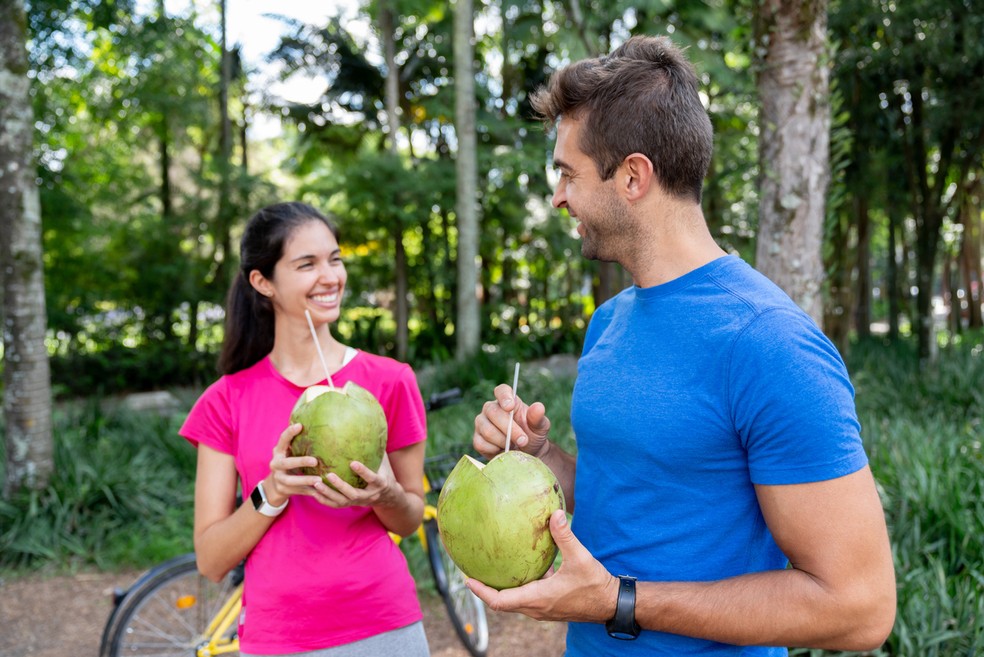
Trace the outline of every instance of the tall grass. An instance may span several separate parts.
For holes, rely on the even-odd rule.
[[[920,369],[911,343],[890,345],[875,341],[853,345],[848,363],[857,391],[857,405],[866,447],[886,511],[898,579],[898,617],[891,638],[875,655],[951,657],[984,654],[984,355],[984,336],[977,334],[942,346],[938,364]],[[0,505],[0,569],[147,566],[190,548],[195,452],[175,434],[180,419],[102,411],[96,403],[60,410],[56,417],[56,477],[47,491],[23,494]],[[428,455],[470,453],[475,416],[498,383],[511,382],[514,360],[501,354],[485,354],[466,364],[446,364],[420,374],[424,395],[454,386],[464,388],[463,401],[429,415]],[[523,399],[544,401],[553,425],[552,437],[570,451],[576,449],[569,420],[572,378],[557,377],[524,363],[519,389]],[[413,572],[426,582],[426,562],[413,538],[404,543]],[[795,655],[828,655],[836,653],[800,650]]]
[[[107,568],[122,565],[144,565],[190,548],[187,514],[193,499],[195,453],[191,447],[175,437],[179,419],[102,410],[101,404],[94,402],[60,408],[54,415],[54,475],[48,488],[42,491],[23,491],[7,501],[0,501],[0,568],[70,568],[91,565]]]
[[[912,657],[964,657],[984,653],[984,482],[984,336],[977,332],[941,346],[938,362],[920,367],[912,343],[888,344],[875,340],[854,345],[848,360],[857,394],[857,404],[865,444],[886,513],[897,577],[898,607],[894,631],[883,648],[870,654]],[[796,655],[850,654],[814,650],[792,652]]]

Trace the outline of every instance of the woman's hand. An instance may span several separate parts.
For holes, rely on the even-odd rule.
[[[318,467],[318,458],[311,456],[288,456],[288,450],[291,442],[303,429],[302,424],[291,424],[282,433],[273,450],[270,466],[270,474],[266,480],[264,487],[269,503],[274,506],[279,506],[290,497],[297,494],[318,496],[317,484],[323,485],[320,476],[298,474],[301,468]]]
[[[337,508],[356,506],[383,507],[395,507],[404,503],[404,489],[396,478],[390,463],[389,455],[385,454],[378,471],[374,473],[369,467],[355,460],[350,465],[352,471],[366,482],[366,487],[361,489],[352,486],[333,473],[327,475],[329,486],[320,480],[313,486],[317,492],[316,497],[324,504]]]

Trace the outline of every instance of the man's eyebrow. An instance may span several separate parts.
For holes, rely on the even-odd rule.
[[[554,159],[553,162],[553,167],[557,169],[562,169],[570,171],[573,170],[573,167],[562,160]]]

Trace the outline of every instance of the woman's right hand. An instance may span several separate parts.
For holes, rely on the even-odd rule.
[[[318,466],[318,459],[313,456],[289,456],[288,451],[291,441],[304,429],[300,423],[294,423],[285,428],[273,450],[270,466],[269,485],[265,483],[264,487],[269,503],[278,506],[295,494],[318,495],[315,485],[321,481],[321,476],[297,474],[301,468]]]
[[[509,423],[509,414],[514,409],[510,446],[539,457],[547,450],[547,439],[550,426],[543,403],[537,402],[527,406],[518,396],[514,398],[512,387],[504,383],[495,388],[494,393],[495,399],[484,403],[482,413],[475,418],[475,432],[473,436],[473,446],[484,457],[491,458],[505,449],[506,433]]]

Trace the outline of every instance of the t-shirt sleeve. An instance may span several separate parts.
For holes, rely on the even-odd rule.
[[[381,401],[387,417],[388,431],[387,452],[391,452],[425,440],[427,436],[426,411],[414,372],[408,364],[400,363],[394,373],[393,383],[385,399]]]
[[[223,453],[234,454],[234,433],[229,391],[226,379],[222,378],[211,385],[195,403],[179,431],[180,435],[196,446],[203,444]]]
[[[868,463],[861,440],[854,399],[854,390],[843,362],[835,347],[805,314],[788,310],[772,310],[761,315],[748,325],[736,341],[730,372],[731,389],[729,393],[735,426],[747,452],[751,479],[754,483],[767,485],[801,483],[831,479],[850,474]]]

